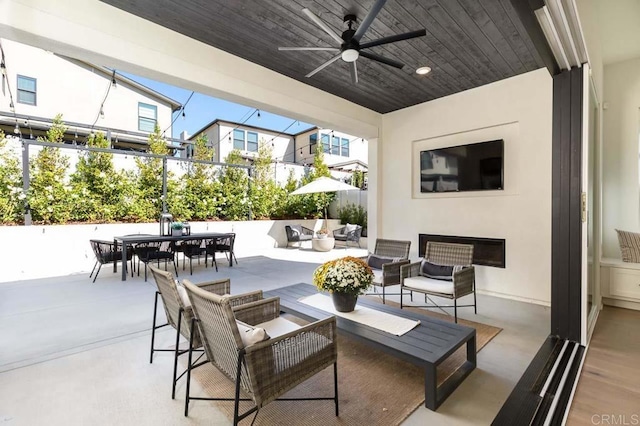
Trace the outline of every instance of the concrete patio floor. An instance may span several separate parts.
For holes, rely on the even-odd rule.
[[[0,283],[0,420],[6,425],[170,425],[231,424],[211,403],[200,401],[192,404],[189,418],[183,417],[184,381],[179,382],[176,400],[170,399],[170,379],[173,358],[168,354],[158,353],[151,365],[148,360],[155,283],[135,277],[124,282],[106,265],[94,285],[85,272],[69,276],[14,282]],[[503,331],[478,354],[478,367],[435,413],[420,406],[403,425],[458,425],[489,424],[549,332],[549,308],[478,294],[478,316],[470,309],[461,309],[458,315],[471,320],[502,327]],[[322,253],[305,250],[277,248],[238,254],[239,264],[231,268],[224,262],[219,262],[219,271],[194,265],[194,275],[179,270],[180,278],[188,278],[195,282],[230,277],[233,294],[257,289],[268,290],[300,282],[310,282],[313,269],[326,260],[347,255],[366,256],[366,250],[349,248]],[[175,331],[168,327],[157,333],[157,346],[170,346],[175,338]],[[159,309],[159,322],[165,318]]]

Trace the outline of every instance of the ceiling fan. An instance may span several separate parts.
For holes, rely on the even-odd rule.
[[[386,2],[386,0],[377,0],[360,25],[356,30],[351,27],[358,21],[355,14],[347,14],[344,18],[344,22],[347,22],[348,28],[339,36],[321,19],[307,8],[302,10],[309,18],[336,41],[340,43],[340,47],[278,47],[279,51],[330,51],[339,52],[338,54],[307,74],[306,77],[311,77],[331,64],[341,58],[345,62],[349,63],[352,82],[357,84],[358,76],[356,62],[360,56],[391,66],[402,69],[404,65],[400,62],[363,50],[373,47],[418,37],[426,35],[427,30],[423,29],[381,38],[371,41],[360,43],[363,36]]]

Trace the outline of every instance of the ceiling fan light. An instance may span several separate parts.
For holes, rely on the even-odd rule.
[[[357,60],[359,56],[359,51],[355,49],[348,49],[343,51],[341,55],[342,59],[346,62],[353,62]]]
[[[420,67],[416,69],[416,73],[420,75],[425,75],[431,72],[431,68],[427,66],[423,66],[425,67]]]

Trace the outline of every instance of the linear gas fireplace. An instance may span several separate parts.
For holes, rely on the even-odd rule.
[[[460,236],[437,235],[431,234],[419,234],[419,256],[423,258],[427,241],[451,243],[470,244],[474,246],[473,264],[504,268],[506,267],[506,258],[505,239],[484,238]]]

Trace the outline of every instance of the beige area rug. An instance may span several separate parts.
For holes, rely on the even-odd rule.
[[[340,335],[338,339],[338,379],[340,416],[335,416],[333,401],[275,401],[260,409],[255,425],[354,425],[379,426],[398,425],[424,402],[424,372],[420,368],[374,349],[363,343],[358,342]],[[233,397],[234,384],[209,363],[194,370],[192,376],[204,389],[206,395],[191,395],[207,397]],[[295,388],[283,396],[292,398],[305,397],[333,397],[333,368],[330,367]],[[463,346],[438,368],[438,382],[441,383],[466,360],[466,346]],[[462,324],[475,328],[477,332],[477,351],[481,350],[502,329],[470,321],[458,320]],[[216,406],[231,420],[233,419],[233,402],[215,402]],[[409,310],[453,322],[453,317],[414,308]],[[240,413],[253,406],[251,402],[241,402]],[[242,420],[241,425],[250,425],[253,418],[253,414]],[[190,406],[203,403],[194,400]]]

